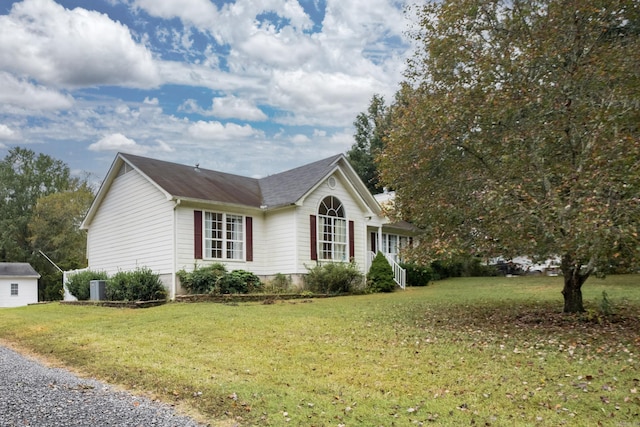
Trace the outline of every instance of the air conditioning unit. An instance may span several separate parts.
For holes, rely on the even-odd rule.
[[[106,280],[90,280],[90,300],[106,300]]]

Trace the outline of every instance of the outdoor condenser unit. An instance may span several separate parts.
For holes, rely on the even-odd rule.
[[[90,280],[90,300],[106,300],[106,280]]]

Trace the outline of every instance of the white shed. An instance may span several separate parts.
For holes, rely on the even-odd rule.
[[[41,277],[29,263],[0,263],[0,308],[5,307],[13,307],[24,306],[38,302],[38,279]]]

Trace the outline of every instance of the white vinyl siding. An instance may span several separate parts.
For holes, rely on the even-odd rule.
[[[38,278],[11,277],[3,276],[5,277],[0,277],[0,307],[14,307],[25,306],[29,304],[33,304],[38,302]]]
[[[296,223],[297,219],[295,206],[288,208],[268,213],[265,222],[265,226],[269,233],[267,237],[261,241],[261,245],[263,246],[268,270],[267,274],[273,274],[277,273],[288,274],[297,274],[301,271],[297,268],[297,262],[298,256],[296,235],[302,230],[308,230],[308,224],[301,226]],[[308,243],[304,246],[308,249]]]
[[[158,189],[134,170],[116,178],[101,204],[88,230],[88,256],[90,269],[104,271],[111,275],[119,271],[129,271],[141,267],[146,267],[158,274],[171,274],[173,269],[173,203]]]

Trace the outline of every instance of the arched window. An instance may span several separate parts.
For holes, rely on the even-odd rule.
[[[346,223],[344,208],[339,199],[333,196],[327,196],[320,204],[318,211],[318,237],[319,257],[321,260],[342,261],[347,261],[347,221]]]

